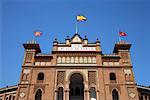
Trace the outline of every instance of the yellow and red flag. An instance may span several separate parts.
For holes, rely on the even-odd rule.
[[[121,32],[120,30],[119,35],[120,36],[126,36],[128,35],[124,32]]]
[[[86,21],[88,19],[86,17],[82,15],[79,15],[76,17],[77,21]]]
[[[36,36],[41,36],[42,34],[43,33],[39,31],[35,31],[34,34]]]

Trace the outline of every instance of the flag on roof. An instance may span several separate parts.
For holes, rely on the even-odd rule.
[[[34,34],[36,36],[41,36],[42,34],[43,33],[39,31],[35,31]]]
[[[88,19],[86,17],[82,15],[79,15],[76,17],[77,21],[86,21]]]
[[[120,30],[119,35],[120,36],[126,36],[128,35],[124,32],[121,32]]]

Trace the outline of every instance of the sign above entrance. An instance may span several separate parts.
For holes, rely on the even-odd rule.
[[[71,47],[58,47],[58,51],[96,51],[96,48],[94,47],[83,47],[82,44],[71,44]]]

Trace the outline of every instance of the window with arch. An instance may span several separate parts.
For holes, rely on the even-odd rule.
[[[62,57],[62,63],[65,63],[66,62],[66,58],[64,57]]]
[[[57,100],[63,100],[63,87],[59,87],[58,89]]]
[[[125,74],[125,78],[127,82],[128,81],[130,80],[130,74]]]
[[[36,92],[35,96],[35,100],[42,100],[42,93],[41,89],[38,89]]]
[[[91,63],[92,61],[91,57],[88,57],[88,63]]]
[[[112,100],[119,100],[119,95],[117,90],[115,88],[112,92]]]
[[[62,60],[61,57],[58,57],[57,59],[57,63],[61,63]]]
[[[96,63],[96,57],[93,57],[92,60],[93,63]]]
[[[87,63],[87,57],[84,57],[84,63]]]
[[[110,73],[110,80],[116,80],[116,76],[115,73]]]
[[[70,57],[67,57],[66,59],[66,63],[70,63]]]
[[[38,75],[37,81],[38,80],[44,80],[44,73],[40,72]]]
[[[80,64],[81,63],[83,63],[83,58],[81,56],[79,59]]]
[[[78,63],[78,57],[75,57],[75,63]]]
[[[96,91],[94,87],[91,87],[90,90],[90,100],[96,100]]]
[[[71,57],[71,63],[74,63],[74,57]]]

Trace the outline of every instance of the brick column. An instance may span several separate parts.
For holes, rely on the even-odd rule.
[[[6,94],[3,94],[2,99],[2,100],[6,100],[5,99]]]
[[[54,99],[57,100],[58,92],[59,91],[55,90]]]
[[[84,100],[89,100],[89,91],[88,90],[84,90]]]
[[[70,92],[69,86],[70,82],[68,81],[66,81],[65,84],[65,99],[63,100],[69,100],[69,90]]]
[[[88,98],[90,98],[89,89],[87,92],[87,100],[91,100]]]
[[[65,99],[63,100],[69,100],[69,89],[67,90],[65,90]]]
[[[145,99],[145,95],[142,96],[143,100],[147,100]]]
[[[63,100],[65,100],[66,91],[64,89],[63,92]]]
[[[89,88],[88,81],[85,81],[83,82],[84,86],[84,100],[89,100],[89,91],[88,86]]]
[[[149,100],[149,95],[147,95],[147,100]]]
[[[96,93],[96,100],[99,100],[99,90],[97,90]]]

